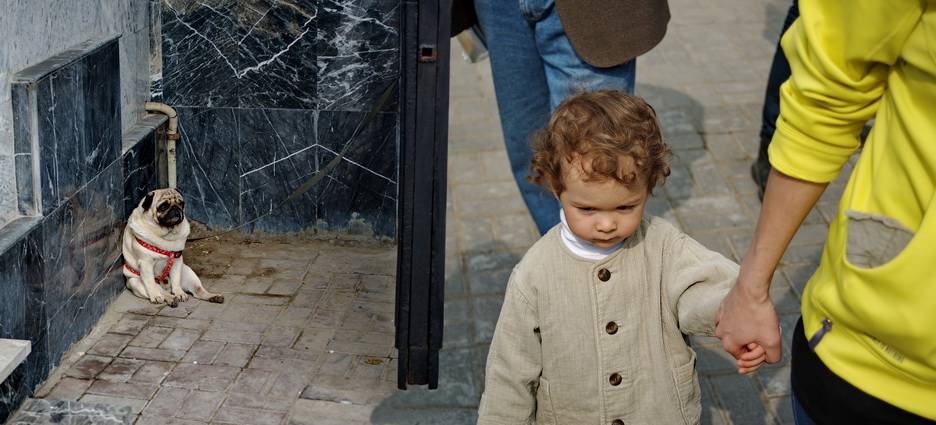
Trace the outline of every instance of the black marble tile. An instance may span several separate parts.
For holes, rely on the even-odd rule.
[[[240,108],[276,108],[311,109],[315,108],[317,71],[315,48],[315,39],[317,31],[317,15],[316,0],[253,0],[240,2],[238,14],[241,35],[238,52]]]
[[[158,188],[156,133],[154,128],[148,127],[140,130],[140,134],[134,137],[135,141],[122,157],[124,185],[123,194],[123,208],[120,216],[126,218],[139,203],[142,198],[150,191]]]
[[[100,425],[127,425],[132,424],[135,417],[130,406],[119,406],[59,400],[29,399],[24,403],[23,408],[12,420],[18,424],[47,424],[58,423]]]
[[[348,141],[364,114],[322,111],[320,115],[318,132],[322,145],[330,152],[338,153],[350,142],[345,158],[335,169],[319,189],[317,203],[319,207],[318,219],[323,227],[338,231],[348,231],[353,226],[370,226],[375,237],[393,236],[396,219],[397,163],[396,157],[397,123],[398,114],[393,113],[379,113],[356,139]]]
[[[179,118],[179,132],[182,138],[176,143],[177,157],[177,186],[186,198],[186,213],[190,218],[214,227],[229,228],[241,221],[239,193],[239,183],[241,172],[239,162],[241,155],[240,147],[242,138],[252,138],[251,143],[263,143],[267,141],[267,135],[261,134],[242,135],[238,130],[237,110],[230,108],[176,108]]]
[[[166,0],[161,2],[162,68],[161,90],[163,102],[175,106],[237,107],[239,68],[237,59],[241,33],[236,12],[238,2],[230,0],[206,3],[183,0]]]
[[[46,305],[46,334],[51,363],[56,364],[61,360],[54,355],[61,355],[93,326],[106,306],[112,302],[122,285],[122,280],[114,278],[120,275],[120,233],[122,228],[123,188],[121,161],[114,161],[108,168],[81,190],[44,219],[42,233],[44,242],[42,256],[45,270],[37,296]]]
[[[318,23],[319,29],[316,40],[318,76],[318,108],[325,110],[367,110],[369,105],[373,104],[389,82],[399,74],[400,12],[400,3],[375,0],[340,1],[324,0],[319,3]]]
[[[84,102],[83,106],[86,110],[86,122],[88,134],[86,143],[82,147],[82,157],[87,167],[85,172],[87,176],[84,183],[100,173],[120,156],[122,143],[122,124],[121,120],[119,46],[117,40],[103,46],[81,60],[86,68],[86,86],[82,87]]]
[[[0,256],[0,270],[4,271],[0,275],[0,288],[3,288],[3,295],[0,299],[0,338],[21,339],[28,339],[25,333],[27,310],[24,301],[27,297],[28,291],[29,267],[35,267],[37,264],[28,264],[23,260],[28,258],[29,240],[23,235],[30,230],[26,227],[30,224],[35,224],[35,220],[19,219],[8,223],[0,229],[0,243],[5,244]]]
[[[15,83],[11,85],[11,100],[13,115],[14,150],[15,154],[32,153],[32,138],[31,123],[35,118],[35,109],[31,107],[29,84]]]
[[[120,129],[119,51],[116,36],[76,46],[15,76],[13,82],[16,104],[14,108],[16,130],[28,125],[29,132],[18,131],[16,146],[25,153],[28,142],[30,154],[38,154],[42,214],[48,213],[72,195],[120,155]],[[33,138],[38,145],[38,153],[33,151]],[[25,100],[29,106],[22,107]],[[34,127],[37,134],[31,134]]]
[[[36,202],[33,174],[34,169],[33,158],[33,154],[16,154],[14,157],[14,163],[16,175],[17,194],[17,198],[19,214],[26,216],[32,216],[38,214],[38,206]]]
[[[239,134],[244,136],[241,141],[241,162],[240,197],[244,221],[250,221],[270,211],[282,202],[324,166],[323,150],[316,140],[316,118],[318,114],[314,111],[301,110],[252,109],[239,111]],[[315,202],[317,187],[313,187],[293,202],[251,225],[243,227],[243,231],[261,230],[278,233],[306,230],[315,226],[317,206]]]

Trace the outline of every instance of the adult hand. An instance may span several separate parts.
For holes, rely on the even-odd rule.
[[[756,370],[758,366],[751,369],[750,362],[759,356],[750,353],[760,353],[754,350],[763,349],[766,363],[778,363],[781,359],[781,338],[778,317],[772,302],[767,294],[759,294],[763,291],[749,291],[741,281],[735,284],[722,301],[716,316],[716,336],[722,340],[723,348],[738,360],[739,373],[745,373]]]

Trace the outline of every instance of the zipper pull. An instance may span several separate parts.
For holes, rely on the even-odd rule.
[[[811,351],[815,351],[815,348],[827,332],[831,331],[833,325],[832,321],[827,318],[822,320],[822,328],[819,330],[809,339],[808,344]]]

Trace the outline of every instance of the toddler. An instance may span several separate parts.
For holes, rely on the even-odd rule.
[[[479,424],[694,424],[700,421],[701,407],[695,353],[688,344],[687,335],[714,336],[718,305],[737,277],[737,264],[709,250],[662,219],[643,215],[647,200],[671,172],[666,162],[671,152],[663,141],[654,110],[643,100],[617,91],[586,92],[569,98],[557,107],[546,129],[534,137],[530,180],[552,193],[561,202],[561,221],[530,248],[512,273],[487,360],[485,387],[479,410]],[[765,359],[763,348],[753,344],[737,365],[744,371],[756,369]]]

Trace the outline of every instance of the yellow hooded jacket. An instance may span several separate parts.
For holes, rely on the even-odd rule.
[[[827,331],[814,350],[832,371],[863,391],[900,408],[936,420],[936,207],[933,200],[936,187],[936,0],[800,0],[800,17],[781,41],[791,66],[793,76],[781,88],[781,114],[769,152],[772,165],[786,175],[813,182],[831,182],[861,145],[858,136],[865,122],[874,117],[874,126],[862,150],[840,202],[838,213],[831,225],[819,268],[806,287],[802,309],[806,337],[812,338],[826,325]]]

